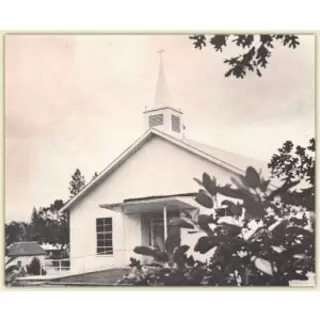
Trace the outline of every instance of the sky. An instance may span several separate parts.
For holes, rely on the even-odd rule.
[[[222,62],[228,57],[238,54],[238,48],[231,47],[218,54],[210,47],[196,51],[187,35],[7,35],[5,41],[5,220],[25,221],[30,218],[33,207],[45,206],[60,198],[67,201],[69,195],[68,186],[72,174],[78,167],[89,182],[95,171],[100,172],[146,130],[143,120],[143,110],[153,104],[159,60],[156,51],[161,48],[165,50],[163,60],[172,106],[183,111],[186,137],[246,156],[268,161],[285,140],[290,140],[298,144],[306,144],[315,132],[315,38],[311,35],[300,36],[300,46],[294,50],[275,45],[268,67],[261,78],[251,73],[245,79],[224,78],[227,66]]]

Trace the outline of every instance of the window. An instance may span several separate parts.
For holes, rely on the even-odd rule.
[[[112,218],[97,218],[96,220],[96,224],[97,246],[97,251],[96,251],[98,255],[112,255],[113,253],[112,229]]]
[[[157,115],[153,115],[149,116],[149,127],[150,127],[156,126],[163,125],[163,114],[155,114]]]
[[[172,115],[172,130],[178,132],[180,132],[180,117],[176,116],[177,115]]]

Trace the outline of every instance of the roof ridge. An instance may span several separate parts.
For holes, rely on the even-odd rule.
[[[216,155],[208,150],[204,150],[204,147],[209,148],[212,152],[215,147],[211,147],[202,143],[191,140],[186,138],[180,139],[164,131],[152,127],[149,128],[137,139],[101,171],[96,178],[87,183],[79,193],[67,201],[59,212],[63,212],[84,195],[86,191],[98,184],[101,179],[115,168],[121,161],[125,161],[127,157],[138,150],[142,144],[143,144],[153,135],[157,136],[191,152],[212,162],[238,175],[245,174],[247,166],[249,166],[251,161],[256,161],[260,163],[256,169],[265,169],[267,162],[239,155],[222,149],[216,148],[223,152],[230,154],[238,158],[234,165],[232,160],[224,159],[227,157],[220,157]],[[264,163],[263,168],[259,165]],[[195,144],[199,144],[199,146],[193,145]],[[255,166],[252,162],[251,166]],[[242,157],[243,162],[240,161]]]
[[[245,173],[245,171],[237,166],[234,165],[226,161],[220,159],[212,155],[205,151],[198,148],[198,147],[191,145],[193,144],[187,143],[185,140],[187,139],[179,139],[167,133],[161,131],[161,135],[162,134],[166,135],[173,139],[186,145],[192,148],[197,150],[206,155],[223,163],[236,169],[241,171],[241,172]],[[159,131],[158,129],[157,131]]]

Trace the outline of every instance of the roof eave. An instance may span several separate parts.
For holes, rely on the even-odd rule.
[[[12,255],[9,254],[6,256],[11,257],[25,257],[29,256],[27,257],[32,256],[44,256],[47,254],[45,253],[39,253],[35,254],[31,253],[30,254],[26,254]]]

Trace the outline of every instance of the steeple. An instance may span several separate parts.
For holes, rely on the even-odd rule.
[[[185,127],[182,122],[182,116],[183,114],[181,110],[176,109],[171,106],[171,101],[163,65],[163,58],[162,56],[165,51],[161,49],[157,51],[160,57],[158,75],[156,85],[156,91],[154,99],[154,104],[152,109],[145,108],[144,113],[145,123],[146,129],[153,127],[157,129],[165,132],[179,138],[184,138],[184,131]]]
[[[161,49],[156,52],[159,54],[159,65],[158,76],[156,86],[156,91],[154,99],[154,108],[165,107],[166,107],[170,106],[171,102],[170,96],[164,70],[163,64],[163,60],[162,56],[165,51],[166,50]]]

